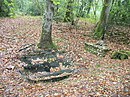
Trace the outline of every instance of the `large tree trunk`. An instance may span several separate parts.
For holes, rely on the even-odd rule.
[[[102,39],[103,41],[104,37],[106,31],[108,19],[111,6],[111,0],[104,0],[103,5],[102,11],[101,12],[100,19],[95,29],[94,36],[94,38],[98,39]]]
[[[51,38],[52,27],[52,23],[54,12],[54,5],[52,0],[45,0],[45,5],[44,14],[44,18],[43,23],[41,36],[39,44],[38,43],[38,48],[43,49],[49,49],[53,47],[52,36]]]

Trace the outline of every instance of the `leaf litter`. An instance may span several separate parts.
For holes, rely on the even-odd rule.
[[[43,82],[35,83],[30,83],[21,77],[18,72],[18,69],[22,69],[25,64],[18,59],[20,55],[21,56],[28,51],[22,52],[18,52],[21,48],[21,46],[29,44],[35,44],[38,42],[40,34],[42,28],[42,23],[40,18],[23,17],[19,17],[14,19],[6,18],[0,18],[0,46],[1,44],[0,51],[0,95],[4,97],[6,96],[11,97],[16,97],[14,96],[23,97],[60,97],[102,97],[100,96],[107,97],[111,96],[113,97],[117,96],[128,97],[130,94],[130,59],[126,60],[114,60],[110,58],[110,52],[105,57],[101,58],[89,53],[84,51],[84,44],[86,41],[92,43],[96,43],[96,40],[89,37],[92,32],[94,25],[90,23],[85,23],[84,30],[81,25],[77,28],[69,26],[65,23],[53,24],[53,28],[52,33],[53,40],[58,47],[58,50],[64,52],[64,56],[67,60],[71,60],[75,64],[75,68],[81,68],[83,67],[86,68],[66,79],[57,82],[41,83]],[[109,48],[113,50],[130,50],[128,46],[124,44],[117,44],[116,42],[112,42],[106,39],[106,43]],[[38,58],[37,60],[33,60],[33,62],[40,61]],[[82,20],[80,23],[84,23]]]

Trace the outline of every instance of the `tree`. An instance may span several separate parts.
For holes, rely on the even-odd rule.
[[[74,0],[68,0],[66,11],[65,17],[64,20],[66,22],[72,22],[73,25],[74,16],[73,11],[73,6]]]
[[[90,11],[92,4],[93,0],[88,0],[87,11],[87,16],[90,12]]]
[[[2,11],[2,1],[0,1],[0,14]]]
[[[43,18],[44,18],[43,22],[42,31],[39,44],[38,43],[38,48],[43,49],[48,49],[53,47],[54,46],[52,40],[51,33],[52,35],[51,31],[52,33],[52,23],[54,12],[54,5],[52,0],[45,0],[44,14]]]
[[[87,2],[86,0],[81,0],[80,3],[81,1],[81,5],[79,7],[78,13],[78,17],[85,17],[85,9]]]
[[[100,18],[95,29],[94,36],[94,38],[101,39],[103,40],[104,39],[105,31],[106,33],[108,19],[111,6],[111,0],[104,0],[102,9],[101,13]]]

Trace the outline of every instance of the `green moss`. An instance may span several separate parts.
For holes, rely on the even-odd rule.
[[[118,60],[128,59],[128,55],[125,53],[118,51],[114,51],[111,56],[112,59],[120,59]]]
[[[65,40],[62,38],[55,38],[55,41],[58,42],[63,42]]]
[[[86,51],[101,57],[104,57],[109,50],[109,49],[104,46],[99,46],[94,44],[86,43],[85,44],[85,49]]]
[[[130,51],[121,50],[120,52],[127,54],[129,57],[130,55]]]
[[[102,36],[102,30],[100,31],[95,31],[94,36],[95,39],[100,39]]]
[[[37,47],[41,49],[51,50],[52,49],[56,50],[57,48],[57,46],[53,43],[49,44],[44,44],[42,47],[41,44],[37,44]]]
[[[100,24],[99,22],[95,30],[94,35],[95,40],[96,39],[100,39],[102,37],[103,33],[103,29],[100,25]]]
[[[98,68],[102,66],[100,64],[96,64],[96,68]]]

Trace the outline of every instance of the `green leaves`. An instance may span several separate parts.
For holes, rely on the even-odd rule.
[[[127,0],[123,1],[119,0],[119,2],[114,2],[111,9],[110,16],[111,17],[110,20],[112,24],[114,20],[114,23],[119,24],[129,23],[128,24],[130,23],[129,19],[130,21],[130,12],[129,14],[130,8],[130,4]]]
[[[52,1],[54,5],[59,5],[60,4],[60,0],[50,0]]]
[[[52,0],[54,5],[59,5],[60,3],[60,1],[58,0]]]
[[[4,4],[7,5],[8,5],[8,1],[6,0],[4,0]]]
[[[11,1],[5,0],[2,2],[1,13],[0,11],[0,16],[4,16],[5,18],[5,16],[14,17],[15,13],[14,12],[14,0],[9,0]]]

